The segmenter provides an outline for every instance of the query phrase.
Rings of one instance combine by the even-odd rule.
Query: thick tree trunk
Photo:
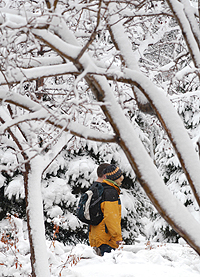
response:
[[[27,221],[28,230],[30,247],[32,272],[32,277],[46,277],[50,276],[46,244],[45,235],[44,223],[43,216],[43,208],[41,190],[41,170],[40,161],[38,161],[38,158],[35,158],[31,161],[26,163],[25,166],[24,182],[25,192],[26,205]]]
[[[161,215],[179,235],[183,237],[194,250],[200,255],[200,237],[199,239],[200,224],[195,220],[182,203],[177,200],[166,187],[159,175],[154,165],[139,139],[135,136],[131,125],[125,117],[123,113],[120,112],[120,106],[117,110],[116,100],[108,93],[109,87],[105,90],[106,87],[101,88],[101,78],[85,78],[99,101],[104,101],[111,104],[107,106],[101,105],[103,111],[112,126],[117,138],[116,142],[120,145],[128,159],[141,185],[156,208]],[[160,198],[160,193],[161,189],[164,197]],[[121,124],[123,116],[124,117],[122,126]],[[106,95],[109,95],[107,99]],[[118,116],[120,119],[118,122]],[[170,204],[168,200],[168,199],[170,199]]]

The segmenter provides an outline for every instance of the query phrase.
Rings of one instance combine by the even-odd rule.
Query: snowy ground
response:
[[[110,254],[107,254],[103,257],[98,257],[94,255],[89,247],[78,245],[74,251],[78,256],[82,251],[83,258],[89,256],[92,258],[88,259],[81,259],[78,263],[63,270],[63,276],[68,276],[85,277],[91,276],[100,277],[104,276],[127,277],[140,277],[144,276],[153,277],[195,277],[200,276],[200,258],[191,248],[186,245],[174,244],[161,244],[147,245],[142,243],[131,246],[125,246],[123,250],[117,251]]]
[[[56,242],[48,242],[48,247],[49,261],[51,272],[51,276],[55,276],[86,277],[90,276],[101,277],[111,276],[118,277],[141,277],[145,276],[152,277],[200,277],[200,257],[185,243],[174,244],[148,243],[144,241],[131,246],[124,246],[122,250],[117,250],[102,257],[97,256],[91,247],[82,244],[74,246],[64,246],[60,243]],[[16,277],[21,276],[29,276],[30,272],[30,258],[28,240],[19,240],[13,245],[0,241],[0,276],[5,277],[12,276]]]

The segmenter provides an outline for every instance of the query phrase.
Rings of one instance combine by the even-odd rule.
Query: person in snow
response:
[[[120,187],[122,182],[124,178],[122,172],[118,167],[113,164],[107,166],[103,171],[103,177],[102,184],[104,188],[103,199],[101,205],[101,209],[103,213],[104,217],[102,221],[96,226],[90,225],[89,235],[89,239],[91,247],[99,248],[102,256],[103,256],[105,252],[109,253],[112,249],[116,249],[122,243],[121,224],[121,204],[119,194],[120,196]]]

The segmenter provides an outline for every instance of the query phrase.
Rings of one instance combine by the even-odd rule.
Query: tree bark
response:
[[[30,258],[31,262],[32,274],[31,272],[32,277],[36,277],[35,266],[34,267],[36,259],[35,256],[35,252],[33,244],[33,239],[31,231],[31,227],[29,211],[28,206],[29,201],[28,200],[29,196],[28,187],[28,177],[30,170],[30,164],[28,161],[25,165],[24,182],[25,196],[26,204],[26,208],[27,224],[29,239],[30,250],[31,256]]]

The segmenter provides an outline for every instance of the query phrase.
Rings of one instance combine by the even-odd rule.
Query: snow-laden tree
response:
[[[24,173],[23,180],[24,184],[33,276],[49,276],[44,230],[42,207],[41,177],[66,144],[75,143],[79,137],[104,143],[117,143],[123,151],[139,182],[156,208],[166,221],[200,254],[199,224],[184,205],[167,188],[156,167],[154,157],[154,148],[145,149],[145,144],[151,142],[146,138],[142,141],[138,126],[130,115],[137,105],[141,110],[157,117],[169,137],[198,205],[200,204],[200,186],[199,157],[184,125],[172,104],[167,93],[183,93],[175,89],[189,74],[193,76],[192,82],[198,87],[200,57],[199,52],[199,42],[198,9],[187,0],[178,1],[174,0],[162,1],[122,1],[48,1],[29,1],[1,2],[0,24],[1,28],[1,74],[0,78],[1,120],[2,147],[13,147],[18,166]],[[11,166],[1,164],[1,170],[8,172],[16,169]],[[68,85],[55,88],[55,82]]]

